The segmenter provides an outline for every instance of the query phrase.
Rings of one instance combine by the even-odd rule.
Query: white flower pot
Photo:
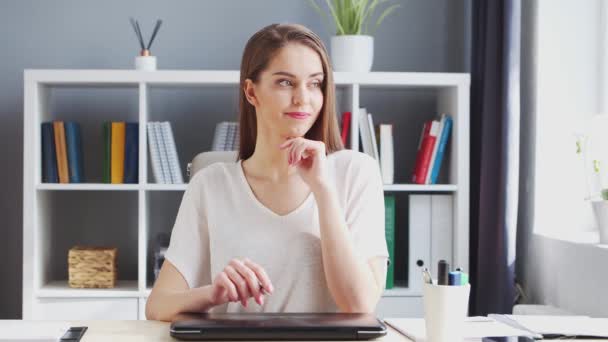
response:
[[[361,35],[341,35],[339,36],[332,36],[330,43],[330,52],[334,71],[365,72],[371,71],[373,60],[373,36]]]
[[[608,200],[601,200],[597,201],[592,201],[593,210],[597,221],[599,232],[600,244],[608,244]]]
[[[136,56],[135,59],[135,66],[136,70],[151,71],[153,71],[157,69],[157,61],[155,56]]]

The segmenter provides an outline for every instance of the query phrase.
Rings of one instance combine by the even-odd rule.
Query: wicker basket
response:
[[[116,262],[117,248],[75,246],[69,250],[68,256],[69,278],[69,286],[73,288],[111,288],[115,287],[117,278],[117,264]]]

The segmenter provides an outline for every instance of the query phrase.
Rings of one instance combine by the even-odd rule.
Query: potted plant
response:
[[[603,189],[601,192],[601,199],[592,201],[593,209],[597,221],[599,233],[600,244],[608,244],[608,189]]]
[[[399,6],[399,4],[394,4],[388,7],[379,15],[373,28],[369,31],[369,22],[380,5],[389,1],[387,0],[325,0],[331,16],[331,20],[336,29],[336,35],[331,37],[330,44],[330,53],[334,71],[370,72],[373,63],[374,47],[374,41],[371,34],[375,31],[385,18]],[[322,17],[327,18],[326,12],[317,4],[315,0],[310,0],[311,5]]]
[[[601,187],[600,172],[600,161],[597,159],[590,160],[589,152],[590,148],[590,135],[578,133],[576,139],[576,152],[580,157],[582,165],[582,169],[585,175],[586,191],[587,195],[586,200],[590,201],[597,224],[599,234],[600,244],[608,244],[608,188]],[[591,168],[591,172],[588,172],[586,167],[588,164]]]

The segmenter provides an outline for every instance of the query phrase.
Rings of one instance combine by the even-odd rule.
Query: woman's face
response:
[[[322,62],[318,54],[312,49],[302,44],[292,43],[282,48],[269,63],[268,67],[261,73],[257,85],[247,80],[246,92],[250,103],[255,106],[256,110],[258,129],[258,133],[278,135],[281,140],[292,137],[301,137],[310,129],[318,117],[323,105],[323,95],[322,86],[324,78]]]

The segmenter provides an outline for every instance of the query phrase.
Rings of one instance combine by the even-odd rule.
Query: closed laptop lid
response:
[[[373,315],[369,314],[323,313],[203,313],[205,314],[181,316],[171,324],[171,335],[177,338],[186,339],[236,339],[334,339],[361,340],[375,338],[386,334],[386,326]]]

